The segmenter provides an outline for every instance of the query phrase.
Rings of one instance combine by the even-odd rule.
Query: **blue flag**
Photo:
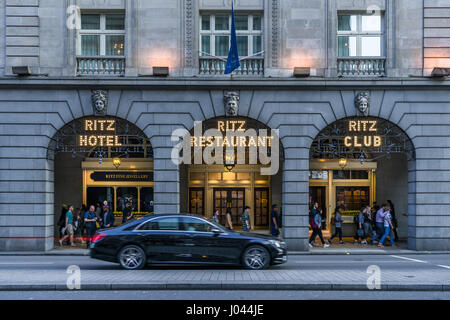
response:
[[[238,51],[236,33],[234,14],[234,7],[232,2],[232,12],[231,33],[231,44],[228,56],[225,67],[225,74],[229,74],[231,73],[236,69],[240,67]]]

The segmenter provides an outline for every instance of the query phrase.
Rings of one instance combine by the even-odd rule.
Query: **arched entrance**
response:
[[[153,212],[153,151],[148,138],[137,126],[126,120],[120,118],[108,116],[101,117],[91,116],[76,119],[62,127],[53,137],[48,150],[48,159],[54,163],[54,233],[56,238],[60,236],[59,219],[66,209],[64,207],[72,205],[82,213],[91,205],[98,207],[98,214],[102,211],[103,206],[107,205],[114,214],[116,224],[120,223],[124,205],[127,200],[132,201],[132,210],[137,217]]]
[[[329,125],[318,134],[312,143],[310,151],[309,194],[310,208],[314,202],[318,202],[322,211],[323,221],[322,226],[325,239],[329,237],[334,228],[331,224],[331,220],[336,207],[340,208],[344,220],[343,227],[344,238],[352,242],[356,231],[352,218],[359,213],[361,207],[369,205],[376,210],[389,199],[394,203],[395,217],[399,239],[404,240],[409,238],[410,226],[408,220],[408,212],[413,204],[409,202],[409,193],[413,192],[414,184],[409,182],[408,169],[414,166],[415,156],[413,143],[403,130],[396,125],[384,119],[373,117],[356,116],[339,120]]]
[[[273,204],[277,204],[281,213],[282,185],[282,174],[283,148],[278,140],[279,150],[275,156],[270,139],[279,139],[266,125],[256,120],[245,117],[218,117],[204,121],[201,125],[202,134],[211,129],[216,129],[225,137],[229,131],[252,132],[256,134],[255,139],[249,136],[244,139],[229,140],[235,155],[232,159],[227,159],[225,139],[220,141],[223,145],[223,164],[216,164],[196,163],[193,152],[191,164],[184,164],[180,166],[180,204],[181,212],[187,212],[204,216],[208,218],[212,216],[214,209],[218,209],[220,213],[220,222],[225,226],[225,214],[227,210],[231,210],[233,227],[237,230],[242,230],[240,217],[244,206],[249,206],[252,230],[267,232],[269,228],[271,207]],[[194,127],[190,132],[192,139],[192,148],[200,144],[202,148],[208,145],[208,140],[201,136],[197,137]],[[278,161],[276,173],[266,174],[260,169],[273,166],[274,161]],[[266,152],[271,160],[270,164],[262,164],[260,157],[261,152]],[[256,162],[252,162],[252,142],[255,142]],[[238,163],[237,159],[239,152],[243,152],[244,163]],[[244,146],[243,150],[239,151],[239,146]],[[281,225],[282,220],[280,215],[279,221]]]

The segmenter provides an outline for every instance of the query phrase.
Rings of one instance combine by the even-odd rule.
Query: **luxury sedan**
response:
[[[164,215],[151,215],[128,223],[116,228],[98,231],[94,237],[90,249],[90,257],[97,259],[119,263],[124,268],[129,270],[142,268],[147,264],[170,264],[174,263],[189,264],[208,264],[241,265],[249,269],[259,270],[267,268],[271,265],[285,263],[287,259],[286,243],[275,237],[251,233],[244,233],[231,231],[213,222],[198,216],[185,214],[166,214]]]

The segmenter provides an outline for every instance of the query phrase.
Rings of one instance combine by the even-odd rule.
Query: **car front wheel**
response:
[[[129,270],[141,269],[145,266],[146,262],[146,258],[145,253],[141,247],[134,245],[127,245],[121,249],[118,255],[118,259],[122,268]]]
[[[245,268],[254,270],[258,270],[265,269],[269,266],[270,262],[270,255],[268,251],[263,247],[258,245],[254,245],[247,248],[244,252],[242,259],[242,263]]]

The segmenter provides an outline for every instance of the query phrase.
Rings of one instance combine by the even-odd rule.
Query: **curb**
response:
[[[450,292],[450,285],[436,284],[416,284],[412,285],[402,284],[382,284],[380,289],[368,289],[366,285],[362,284],[339,284],[325,283],[313,284],[301,283],[297,284],[293,283],[228,283],[223,282],[209,283],[172,283],[156,282],[154,283],[138,283],[82,284],[80,289],[74,290],[89,291],[104,291],[115,290],[119,291],[126,290],[287,290],[310,291],[417,291]],[[26,284],[0,285],[0,291],[72,291],[63,284],[36,284],[32,285]]]

